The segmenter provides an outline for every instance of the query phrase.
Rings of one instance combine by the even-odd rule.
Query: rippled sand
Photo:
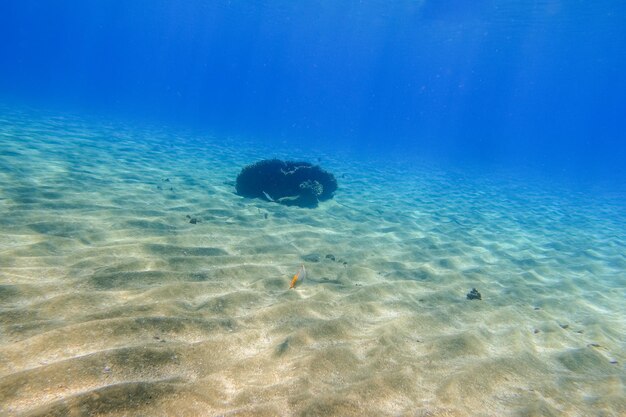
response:
[[[242,165],[267,157],[300,158],[298,150],[281,151],[191,135],[35,114],[3,111],[0,117],[0,416],[125,415],[176,416],[324,416],[625,416],[626,218],[623,199],[580,195],[519,180],[449,173],[432,168],[358,162],[334,155],[305,155],[338,175],[340,187],[335,199],[312,211],[237,197],[232,184]],[[290,278],[304,262],[309,278],[295,290],[288,290]],[[466,294],[474,286],[482,293],[482,300],[467,301]]]

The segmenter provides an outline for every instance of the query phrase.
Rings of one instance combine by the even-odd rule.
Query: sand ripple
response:
[[[291,152],[208,138],[196,141],[172,132],[133,128],[38,114],[3,112],[0,123],[0,415],[20,416],[219,415],[455,416],[626,415],[625,327],[626,243],[623,199],[579,194],[541,184],[522,184],[516,179],[490,179],[475,173],[453,173],[434,168],[350,160],[336,155],[321,155],[325,167],[338,173],[341,185],[335,199],[313,210],[284,207],[261,201],[246,201],[233,194],[232,181],[242,165],[266,156],[293,157]],[[309,277],[297,290],[288,290],[289,277],[305,262]],[[473,286],[482,292],[482,301],[469,301],[464,296]]]

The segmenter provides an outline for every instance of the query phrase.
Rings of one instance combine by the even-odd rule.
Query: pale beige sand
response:
[[[0,127],[0,415],[49,416],[83,415],[96,416],[301,416],[626,416],[625,326],[626,256],[623,200],[595,199],[506,180],[466,177],[429,168],[357,162],[335,155],[322,155],[322,165],[339,175],[340,188],[335,199],[311,211],[236,197],[231,184],[242,165],[267,157],[300,157],[299,150],[277,151],[230,140],[223,142],[174,133],[4,111]],[[309,278],[295,290],[288,290],[290,278],[304,262]],[[483,301],[468,301],[464,296],[473,286],[481,290]]]

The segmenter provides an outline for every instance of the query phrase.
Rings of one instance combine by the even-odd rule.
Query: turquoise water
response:
[[[50,112],[4,109],[0,121],[0,376],[0,415],[455,415],[586,415],[624,416],[626,255],[624,195],[509,170],[489,171],[441,165],[425,160],[358,158],[332,152],[316,152],[182,130]],[[337,175],[339,186],[335,198],[312,210],[241,198],[234,193],[234,180],[243,166],[266,157],[313,160]],[[306,281],[289,291],[291,277],[303,263],[308,271]],[[475,287],[483,299],[469,301],[465,295]]]
[[[0,0],[0,416],[626,416],[626,377],[626,125],[626,3],[622,1],[493,0],[248,1]],[[312,162],[336,175],[339,186],[334,198],[309,210],[236,195],[235,180],[244,166],[269,158]],[[307,277],[289,290],[293,275],[304,268]]]

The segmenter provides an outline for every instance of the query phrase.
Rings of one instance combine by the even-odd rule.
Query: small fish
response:
[[[301,283],[306,277],[306,270],[303,264],[300,268],[298,271],[293,277],[290,284],[290,289],[295,288],[296,282],[299,280]]]
[[[275,201],[267,192],[263,191],[261,192],[264,194],[268,201],[272,202],[276,202]]]

